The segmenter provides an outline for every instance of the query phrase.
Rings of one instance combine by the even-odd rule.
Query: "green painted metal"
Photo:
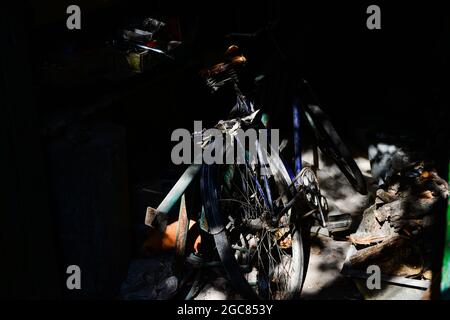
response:
[[[235,166],[233,165],[227,165],[227,168],[224,173],[224,180],[225,184],[229,190],[231,189],[231,185],[234,175],[235,170]]]
[[[450,300],[450,203],[448,203],[447,212],[447,219],[446,238],[444,255],[442,271],[441,288],[441,298],[445,300]],[[448,179],[450,184],[450,162],[449,165],[449,177]]]
[[[199,173],[201,166],[200,164],[193,164],[188,167],[180,178],[161,203],[156,210],[161,214],[168,214],[170,210],[171,210],[181,197],[189,185],[198,173]]]
[[[265,113],[263,113],[261,117],[261,121],[265,127],[268,127],[269,121],[269,115]]]

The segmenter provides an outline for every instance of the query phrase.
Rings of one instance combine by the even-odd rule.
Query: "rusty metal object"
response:
[[[239,50],[239,47],[236,45],[230,45],[227,49],[224,54],[225,57],[230,57],[234,55],[232,54],[236,54]]]

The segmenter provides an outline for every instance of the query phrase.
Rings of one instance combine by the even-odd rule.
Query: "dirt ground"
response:
[[[363,299],[357,288],[352,280],[341,275],[340,271],[344,262],[350,243],[345,241],[335,241],[330,238],[322,236],[318,236],[313,239],[309,264],[307,274],[300,299],[311,300],[352,300]],[[206,285],[196,298],[198,300],[207,300],[212,299],[217,300],[235,298],[239,298],[230,286],[224,275],[219,273],[215,279],[210,284]]]
[[[363,299],[352,280],[340,274],[350,243],[345,241],[336,241],[328,237],[320,236],[313,237],[309,265],[302,293],[300,298],[307,300],[348,300]],[[128,278],[123,284],[121,298],[129,300],[167,299],[171,298],[176,288],[176,278],[172,276],[171,267],[174,255],[165,253],[150,259],[143,259],[135,260],[131,263]],[[199,300],[215,300],[240,299],[239,294],[234,291],[222,270],[218,268],[213,268],[203,274],[205,282],[204,287],[194,299]]]
[[[313,238],[310,259],[307,273],[301,297],[302,299],[311,300],[351,300],[364,299],[351,279],[343,276],[340,272],[344,263],[350,243],[346,241],[336,241],[330,238],[322,236]]]

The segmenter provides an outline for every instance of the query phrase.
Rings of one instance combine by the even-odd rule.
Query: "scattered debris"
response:
[[[373,265],[379,266],[382,273],[381,278],[384,284],[384,289],[369,293],[360,280],[357,281],[358,286],[367,298],[373,299],[390,298],[401,299],[406,296],[419,299],[423,298],[423,291],[429,287],[432,279],[431,258],[427,246],[432,241],[424,231],[431,226],[438,213],[435,206],[441,201],[445,201],[448,195],[448,184],[428,165],[421,161],[401,168],[383,176],[383,182],[375,192],[375,203],[364,211],[363,217],[356,232],[348,236],[348,240],[352,243],[352,249],[347,258],[341,273],[354,278],[365,278],[369,276],[366,272],[368,266]],[[400,286],[422,290],[420,294],[416,292],[409,291],[402,296],[400,290],[392,286]]]

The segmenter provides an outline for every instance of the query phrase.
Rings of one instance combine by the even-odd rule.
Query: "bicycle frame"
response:
[[[145,219],[145,224],[153,227],[155,219],[159,222],[158,225],[160,231],[165,231],[167,216],[172,209],[178,202],[197,175],[201,172],[202,164],[197,164],[201,161],[194,161],[184,172],[157,208],[148,207]],[[293,206],[292,200],[296,198],[297,188],[300,186],[296,178],[301,171],[302,167],[300,125],[300,107],[299,98],[295,97],[292,107],[293,111],[294,145],[295,173],[283,170],[288,167],[279,157],[271,159],[273,167],[277,168],[277,172],[282,175],[278,179],[283,179],[289,187],[290,191],[294,191],[292,195],[293,199],[291,200],[284,199],[285,204],[291,202],[290,206]],[[259,191],[267,205],[272,211],[274,217],[278,217],[279,213],[275,215],[272,206],[272,197],[268,183],[267,176],[263,176],[263,184],[265,192],[259,182],[255,181]],[[233,83],[239,107],[244,107],[245,113],[249,115],[253,112],[252,104],[248,102],[246,98],[241,92],[236,83]],[[221,223],[211,223],[217,217],[207,217],[207,223],[212,233],[220,232],[223,227]],[[267,159],[264,155],[258,140],[256,140],[257,148],[257,157],[260,164],[267,165]],[[318,167],[318,159],[317,148],[314,148],[313,156],[315,169]],[[324,227],[326,223],[321,206],[319,204],[322,223]],[[241,150],[245,150],[243,147],[238,140]],[[251,168],[251,166],[246,159],[246,165]],[[271,154],[277,154],[274,150],[271,150]],[[291,188],[292,184],[294,188]]]
[[[164,231],[166,227],[165,221],[169,213],[180,199],[186,190],[201,170],[203,164],[196,164],[199,162],[197,158],[196,161],[187,168],[157,208],[148,207],[147,210],[145,220],[145,224],[149,226],[154,226],[154,221],[158,219],[160,231]],[[257,139],[257,155],[259,163],[266,163]],[[268,187],[268,183],[266,178],[264,178],[265,182],[264,184],[267,193],[264,197],[268,203],[271,203],[272,197],[271,199],[270,191]],[[240,91],[236,91],[239,99],[243,100],[243,104],[247,109],[246,111],[250,114],[251,111],[248,106],[251,105],[246,101],[245,97],[240,94]],[[258,182],[257,183],[259,188],[262,192],[262,189]],[[240,145],[241,149],[244,150],[244,146]],[[250,165],[246,160],[246,165],[250,166]],[[216,143],[214,140],[212,143]]]

